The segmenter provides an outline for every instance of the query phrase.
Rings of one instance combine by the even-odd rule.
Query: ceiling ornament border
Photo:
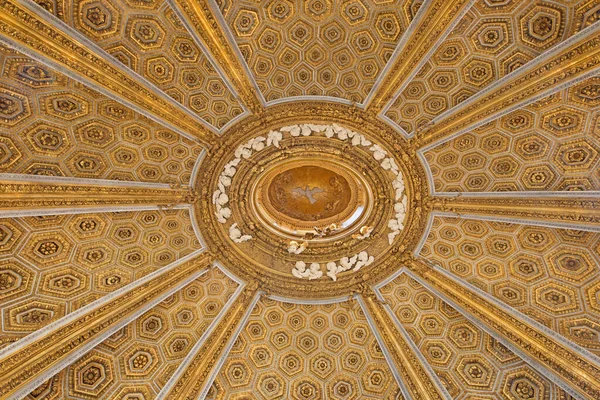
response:
[[[1,0],[0,5],[0,42],[23,53],[32,58],[80,82],[125,105],[183,136],[199,142],[206,146],[210,146],[218,136],[208,124],[142,77],[120,64],[107,53],[78,32],[44,10],[33,2],[24,0]]]

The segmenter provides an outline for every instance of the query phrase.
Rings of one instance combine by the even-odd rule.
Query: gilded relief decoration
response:
[[[419,0],[395,0],[384,2],[369,0],[342,1],[320,0],[303,1],[295,0],[279,0],[259,5],[252,1],[216,0],[234,38],[264,97],[268,102],[288,97],[303,96],[324,96],[335,97],[359,103],[365,99],[393,52],[394,48],[408,27],[423,2]]]
[[[518,0],[502,2],[477,0],[472,7],[407,86],[385,114],[399,125],[406,134],[411,134],[441,114],[453,108],[498,80],[530,62],[541,54],[597,21],[596,14],[600,5],[597,1],[583,0],[566,4],[551,3],[543,0]]]
[[[125,66],[141,75],[210,124],[220,129],[244,111],[206,56],[194,41],[183,25],[177,15],[166,1],[85,0],[69,1],[58,0],[59,8],[49,7],[47,8],[62,20],[82,33]]]
[[[600,355],[600,310],[597,298],[600,291],[598,284],[600,256],[600,237],[598,233],[566,229],[558,229],[481,221],[436,217],[421,255],[508,305],[583,347],[595,354]]]
[[[440,145],[425,153],[438,192],[517,191],[528,191],[543,190],[547,191],[596,190],[600,189],[600,178],[598,166],[600,146],[597,123],[600,100],[600,79],[594,77],[511,113],[472,131]]]
[[[191,172],[202,149],[198,144],[163,127],[126,107],[31,59],[4,47],[0,47],[0,105],[0,172],[35,175],[168,183],[187,185],[191,178]]]
[[[156,398],[259,399],[580,399],[600,397],[600,216],[599,129],[600,85],[600,0],[75,0],[0,0],[0,399],[152,399]]]
[[[323,305],[299,305],[263,299],[256,305],[221,369],[206,398],[211,400],[253,398],[310,400],[323,398],[358,399],[402,399],[398,386],[391,373],[380,348],[358,304],[350,303]]]
[[[0,287],[3,328],[0,334],[0,343],[3,347],[44,326],[156,270],[173,262],[198,249],[200,245],[195,237],[188,210],[171,210],[72,215],[41,216],[9,219],[0,219]]]

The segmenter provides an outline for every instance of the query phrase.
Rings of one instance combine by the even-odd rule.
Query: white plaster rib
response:
[[[361,296],[354,296],[360,306],[366,319],[368,324],[378,343],[384,355],[385,360],[402,392],[405,398],[411,399],[410,393],[407,389],[405,383],[396,367],[392,357],[386,344],[382,338],[380,333],[369,312]]]
[[[388,104],[380,111],[379,115],[385,115],[406,87],[418,73],[425,64],[432,56],[437,49],[458,24],[462,19],[464,15],[468,12],[475,2],[475,0],[471,0],[461,13],[455,17],[453,22],[439,38],[429,51],[420,61],[411,73],[406,78]],[[396,47],[390,59],[379,76],[372,89],[363,104],[367,104],[371,101],[376,89],[380,86],[397,58],[401,55],[404,48],[409,39],[409,33],[413,32],[421,19],[425,18],[425,10],[428,6],[424,3],[415,16],[409,27]],[[398,126],[392,120],[392,124],[397,126],[397,128],[402,129]],[[428,0],[429,7],[432,1]]]
[[[223,354],[220,358],[209,378],[208,378],[205,386],[200,393],[198,399],[204,399],[206,396],[214,380],[218,374],[237,338],[242,330],[245,326],[250,316],[252,311],[259,300],[263,292],[257,292],[243,316],[237,328],[234,333],[230,339],[228,344],[224,350]]]

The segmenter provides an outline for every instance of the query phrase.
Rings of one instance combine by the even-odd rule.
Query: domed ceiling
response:
[[[5,399],[561,399],[600,399],[600,29],[600,0],[0,0],[0,398]]]

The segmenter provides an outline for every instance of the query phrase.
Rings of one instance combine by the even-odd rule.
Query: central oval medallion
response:
[[[342,213],[348,206],[352,198],[352,192],[348,181],[341,175],[331,170],[317,166],[300,166],[278,174],[272,180],[268,189],[268,199],[275,210],[291,218],[307,222],[325,220]]]
[[[359,222],[364,219],[371,203],[371,190],[360,175],[347,166],[339,163],[309,157],[302,159],[295,159],[273,165],[262,173],[252,191],[252,207],[259,218],[270,229],[290,238],[304,238],[315,233],[320,229],[335,226],[335,232],[318,240],[329,240],[353,230]]]

